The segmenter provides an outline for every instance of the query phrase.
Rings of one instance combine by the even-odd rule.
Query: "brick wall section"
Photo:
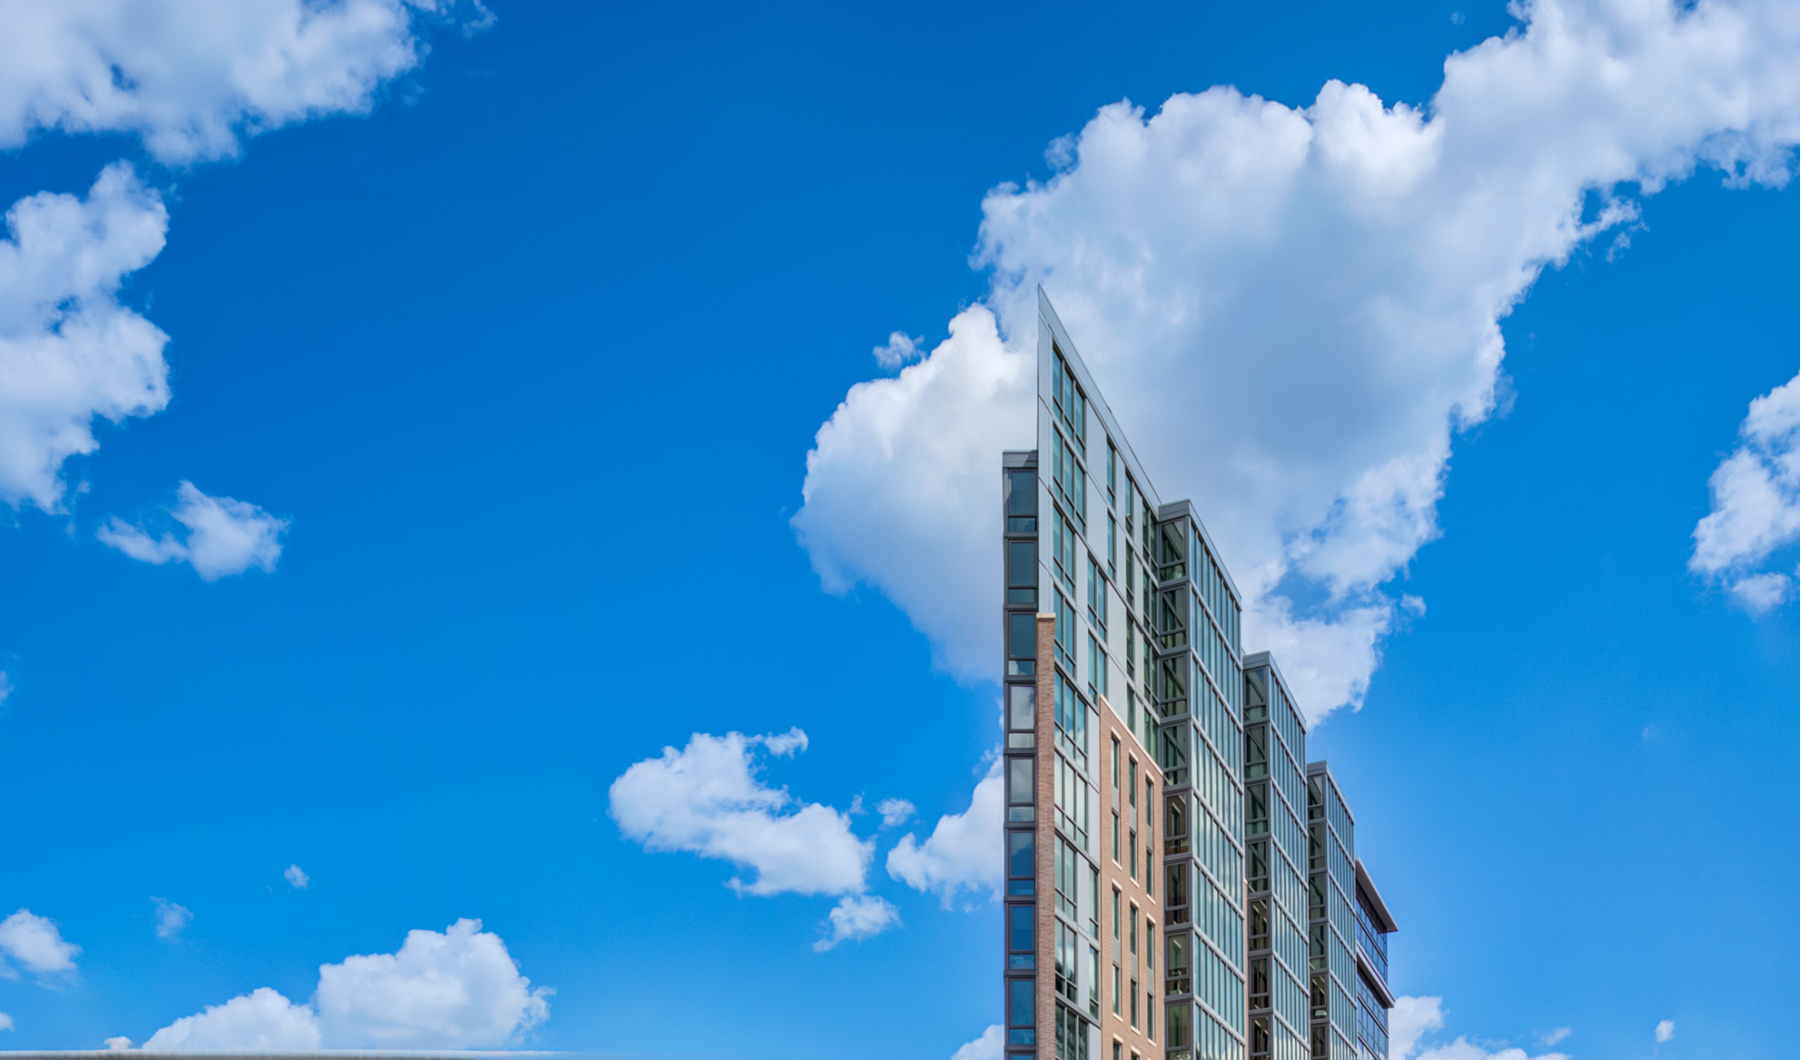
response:
[[[1114,1041],[1122,1043],[1121,1057],[1127,1060],[1135,1053],[1145,1060],[1162,1060],[1159,1028],[1150,1026],[1142,999],[1138,1029],[1130,1025],[1130,984],[1134,967],[1127,925],[1120,925],[1118,955],[1123,993],[1115,1017],[1111,983],[1113,929],[1110,892],[1115,886],[1121,893],[1121,914],[1129,918],[1131,904],[1138,905],[1140,926],[1139,954],[1136,960],[1140,995],[1158,998],[1153,1018],[1160,1023],[1164,954],[1161,950],[1163,922],[1158,899],[1147,892],[1143,881],[1161,870],[1161,858],[1146,853],[1146,847],[1161,853],[1162,776],[1151,753],[1103,699],[1099,711],[1100,723],[1097,744],[1100,783],[1099,814],[1096,823],[1101,871],[1102,1013],[1099,1055],[1090,1060],[1111,1060]],[[1137,763],[1138,811],[1138,872],[1136,880],[1129,874],[1131,807],[1125,787],[1129,774],[1126,763],[1134,758]],[[1113,790],[1111,742],[1119,740],[1121,781],[1116,803]],[[1111,814],[1120,813],[1120,861],[1112,860]],[[1156,953],[1147,955],[1142,923],[1146,918],[1156,926]],[[1154,782],[1153,795],[1147,799],[1143,792],[1146,775]],[[1166,882],[1156,878],[1157,897]]]

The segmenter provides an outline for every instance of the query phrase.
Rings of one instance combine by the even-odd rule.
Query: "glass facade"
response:
[[[1357,970],[1353,952],[1355,932],[1352,909],[1355,880],[1350,852],[1353,848],[1353,817],[1328,766],[1322,761],[1308,766],[1308,848],[1309,992],[1311,1054],[1320,1060],[1351,1060],[1356,1054],[1356,1022]]]
[[[1245,729],[1244,771],[1248,806],[1246,830],[1251,872],[1247,882],[1250,931],[1248,946],[1251,974],[1249,1051],[1252,1060],[1302,1060],[1309,1055],[1306,944],[1307,833],[1303,824],[1306,804],[1305,724],[1271,657],[1263,653],[1245,659]]]
[[[1145,692],[1164,779],[1165,903],[1168,907],[1165,1020],[1169,1026],[1166,1055],[1171,1060],[1242,1060],[1246,1053],[1246,836],[1242,706],[1243,680],[1238,639],[1240,605],[1199,520],[1185,502],[1143,510],[1144,594],[1154,602],[1144,670]],[[1180,1025],[1185,1041],[1177,1044],[1175,1026]]]

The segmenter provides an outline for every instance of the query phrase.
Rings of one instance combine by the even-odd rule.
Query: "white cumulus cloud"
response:
[[[146,1051],[247,1051],[333,1049],[473,1049],[498,1047],[513,1042],[549,1017],[548,988],[531,988],[497,934],[482,931],[479,920],[461,919],[442,932],[413,930],[396,953],[353,956],[340,963],[321,965],[319,986],[309,1004],[296,1004],[271,988],[260,988],[160,1029],[142,1046]]]
[[[655,851],[685,851],[730,862],[757,874],[748,884],[734,877],[732,887],[753,894],[859,894],[865,890],[866,870],[873,855],[874,841],[859,839],[852,830],[850,814],[816,803],[801,803],[784,789],[766,786],[759,777],[758,751],[781,757],[806,748],[806,735],[797,728],[785,734],[759,736],[694,734],[684,749],[665,747],[662,756],[635,763],[610,786],[610,812],[624,835]]]
[[[497,934],[482,931],[479,920],[461,919],[443,932],[411,930],[398,953],[348,957],[342,964],[322,966],[316,1001],[323,1038],[333,1048],[431,1049],[499,1046],[543,1022],[550,1015],[545,988],[532,989]]]
[[[1658,1044],[1666,1043],[1674,1037],[1675,1026],[1673,1020],[1662,1020],[1655,1026],[1655,1039]]]
[[[0,243],[0,498],[15,507],[28,502],[48,511],[59,511],[66,488],[59,475],[66,458],[95,451],[94,420],[115,422],[160,411],[169,402],[168,367],[162,354],[169,337],[119,300],[124,277],[148,264],[164,247],[168,215],[157,194],[143,186],[128,165],[107,166],[84,198],[44,192],[17,201],[6,214],[8,238]]]
[[[1396,998],[1395,1007],[1389,1012],[1389,1060],[1406,1060],[1416,1048],[1424,1035],[1441,1029],[1444,1022],[1442,998],[1434,996],[1404,996]]]
[[[186,907],[159,897],[152,897],[156,910],[155,934],[159,939],[170,940],[175,939],[192,919],[193,915]]]
[[[961,813],[943,815],[922,844],[910,833],[903,837],[886,859],[888,874],[920,891],[937,894],[947,909],[963,889],[975,892],[985,889],[999,896],[1002,860],[1002,784],[1000,761],[997,757],[986,776],[976,784],[969,808]]]
[[[829,913],[826,924],[827,934],[814,944],[815,951],[826,951],[845,941],[859,940],[877,935],[900,922],[898,910],[883,898],[872,895],[861,896],[845,895]]]
[[[273,989],[265,987],[183,1018],[155,1032],[144,1044],[144,1050],[173,1052],[311,1050],[321,1047],[321,1036],[317,1018],[310,1007],[293,1003]]]
[[[1523,26],[1447,59],[1443,84],[1424,110],[1385,105],[1364,87],[1328,81],[1308,107],[1292,107],[1222,88],[1170,97],[1153,114],[1126,102],[1108,106],[1051,154],[1058,171],[1045,183],[1000,186],[986,197],[976,259],[993,272],[986,300],[953,318],[949,339],[894,377],[857,384],[817,434],[794,527],[828,591],[865,583],[888,595],[930,639],[940,663],[965,679],[991,678],[999,651],[998,453],[1032,444],[1037,286],[1045,287],[1164,498],[1193,498],[1246,597],[1245,647],[1277,649],[1311,718],[1361,702],[1396,611],[1391,584],[1438,531],[1436,514],[1456,433],[1493,416],[1504,388],[1502,321],[1543,271],[1637,219],[1642,199],[1703,164],[1722,168],[1732,183],[1785,184],[1791,147],[1800,135],[1800,19],[1776,0],[1679,5],[1660,0],[1536,0],[1516,6]]]
[[[952,1055],[951,1060],[1001,1060],[1003,1053],[1003,1028],[996,1024],[988,1027],[981,1036],[964,1044]]]
[[[296,864],[292,864],[283,873],[283,877],[293,888],[304,889],[308,887],[311,878]]]
[[[1776,551],[1800,539],[1800,380],[1800,375],[1752,401],[1738,433],[1738,446],[1710,476],[1711,511],[1696,525],[1689,569],[1726,584],[1733,597],[1752,614],[1762,614],[1779,606],[1791,597],[1792,583],[1787,573],[1757,569]]]
[[[63,939],[56,923],[47,918],[33,914],[29,909],[21,908],[0,922],[0,958],[0,977],[17,978],[19,969],[38,975],[72,975],[77,969],[74,959],[82,948]]]
[[[83,0],[0,0],[0,108],[0,149],[17,148],[39,129],[78,133],[124,133],[141,137],[147,149],[163,163],[181,164],[236,155],[241,137],[327,114],[367,111],[380,84],[417,66],[424,52],[414,35],[412,12],[441,10],[452,5],[431,0]]]
[[[10,1031],[15,1029],[14,1021],[12,1017],[4,1012],[0,1012],[0,1030]]]
[[[187,530],[181,539],[168,531],[156,538],[144,529],[114,517],[96,533],[99,540],[133,558],[155,564],[176,561],[189,563],[205,582],[241,573],[253,566],[272,573],[280,556],[288,520],[274,517],[256,505],[227,497],[210,497],[185,480],[179,486],[177,503],[166,513]]]

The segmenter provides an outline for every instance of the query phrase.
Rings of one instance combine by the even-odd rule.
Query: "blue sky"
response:
[[[142,414],[95,421],[92,452],[43,456],[43,443],[0,438],[0,570],[11,604],[0,617],[0,778],[0,1048],[98,1048],[247,996],[232,1027],[304,1044],[513,1045],[635,1056],[949,1057],[992,1023],[998,1006],[980,782],[996,739],[996,685],[964,660],[996,657],[957,617],[990,615],[945,527],[964,494],[921,505],[897,483],[945,481],[914,445],[935,411],[986,430],[952,439],[981,461],[1013,423],[956,388],[958,365],[1004,369],[1015,293],[1043,281],[1165,495],[1192,492],[1290,674],[1314,658],[1312,757],[1329,757],[1358,815],[1358,846],[1399,920],[1391,975],[1397,993],[1440,1001],[1410,1058],[1784,1056],[1791,831],[1798,650],[1790,584],[1800,512],[1789,382],[1800,370],[1790,317],[1800,202],[1782,183],[1800,105],[1766,72],[1792,66],[1800,40],[1763,5],[1702,7],[1724,44],[1652,4],[1541,4],[1526,28],[1499,4],[1253,6],[648,8],[501,3],[437,11],[359,0],[350,9],[390,19],[273,87],[126,79],[117,105],[54,110],[71,72],[0,50],[0,204],[110,204],[149,228],[87,228],[121,285],[73,280],[57,254],[8,258],[0,334],[4,418],[29,420],[31,365],[125,349],[140,361],[93,379],[149,379]],[[1355,179],[1310,169],[1274,207],[1227,179],[1198,193],[1161,181],[1190,148],[1275,158],[1289,130],[1354,128],[1359,96],[1316,102],[1333,78],[1443,121],[1442,147],[1379,107]],[[82,43],[117,67],[209,69],[208,4],[158,4],[164,34],[129,35],[106,2],[62,18],[0,4],[0,19]],[[1514,119],[1508,101],[1586,83],[1493,74],[1555,25],[1633,73],[1626,89],[1568,89],[1566,126]],[[444,967],[462,969],[483,1012],[409,1017],[341,1000],[357,983],[401,994]],[[1211,471],[1239,407],[1268,413],[1257,454],[1293,452],[1263,493]],[[1233,383],[1229,364],[1388,383],[1368,400]],[[1524,157],[1552,191],[1510,214],[1459,195]],[[1132,227],[1174,234],[1122,273],[1058,256]],[[1153,402],[1155,352],[1174,351],[1175,392],[1208,395],[1188,421]],[[1559,188],[1590,229],[1491,254],[1560,209]],[[1217,85],[1284,105],[1275,113],[1218,93],[1158,126],[1163,101]],[[1741,71],[1748,104],[1722,119],[1687,107]],[[76,349],[82,314],[161,329]],[[1434,104],[1453,52],[1496,80]],[[1379,301],[1413,330],[1369,338],[1343,323]],[[1201,201],[1268,224],[1247,236],[1183,212]],[[896,332],[931,356],[898,371],[870,356]],[[1214,331],[1142,323],[1184,298]],[[1499,313],[1503,374],[1479,359],[1481,324]],[[249,18],[279,41],[292,5],[272,0]],[[1376,466],[1406,470],[1391,493],[1357,493]],[[354,91],[307,95],[339,58]],[[1592,142],[1640,151],[1601,166],[1575,154]],[[1467,244],[1421,251],[1453,212]],[[804,843],[799,855],[756,846],[762,826]],[[1116,143],[1147,145],[1159,162],[1133,172]],[[64,419],[82,424],[108,405],[79,396]],[[887,426],[860,418],[877,398],[901,410]]]

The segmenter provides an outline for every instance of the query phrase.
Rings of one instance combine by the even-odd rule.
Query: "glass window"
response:
[[[1251,785],[1248,790],[1248,808],[1246,828],[1246,834],[1251,835],[1266,834],[1269,829],[1269,808],[1268,789],[1266,782]]]
[[[1007,473],[1005,483],[1007,523],[1007,532],[1036,532],[1037,495],[1036,472],[1029,470],[1014,470]]]
[[[1009,851],[1008,856],[1009,876],[1017,878],[1030,877],[1034,875],[1035,865],[1035,835],[1031,830],[1009,831]]]
[[[1108,564],[1116,573],[1117,553],[1117,525],[1115,517],[1109,513],[1107,519],[1108,527],[1107,534]]]
[[[1007,686],[1009,710],[1009,728],[1018,731],[1029,731],[1035,729],[1035,695],[1036,689],[1034,685],[1015,684]]]
[[[1099,916],[1100,875],[1097,867],[1090,867],[1090,886],[1087,893],[1088,930],[1091,935],[1098,937],[1100,933]]]
[[[1032,760],[1027,757],[1015,757],[1008,759],[1009,778],[1008,782],[1009,796],[1009,803],[1013,805],[1030,805],[1034,800]]]
[[[1089,1009],[1090,1015],[1097,1020],[1099,1016],[1100,1004],[1100,971],[1101,967],[1099,949],[1090,945]]]
[[[1107,585],[1104,577],[1099,572],[1097,562],[1091,554],[1088,558],[1086,570],[1088,590],[1087,604],[1089,620],[1102,631],[1103,636],[1108,623]]]
[[[1245,673],[1246,689],[1245,714],[1246,720],[1256,720],[1266,717],[1267,711],[1266,678],[1262,670],[1252,670]]]
[[[1035,984],[1033,979],[1014,979],[1009,981],[1010,994],[1009,1015],[1009,1025],[1013,1027],[1033,1027],[1035,1017]],[[1015,1035],[1013,1044],[1032,1044],[1028,1041],[1020,1041]]]
[[[1248,779],[1268,776],[1269,759],[1267,727],[1263,725],[1256,725],[1248,728],[1246,735],[1246,754],[1245,775]]]
[[[1181,796],[1177,795],[1168,797],[1166,804],[1165,838],[1171,843],[1170,854],[1183,852],[1173,848],[1175,844],[1186,838],[1187,828],[1185,821],[1185,799]],[[1181,843],[1184,850],[1186,843]]]
[[[1035,541],[1009,540],[1007,544],[1007,567],[1008,587],[1007,604],[1012,605],[1035,605],[1037,601],[1037,557]]]
[[[1269,890],[1269,875],[1267,841],[1260,840],[1248,846],[1248,864],[1247,873],[1249,877],[1248,890],[1252,892],[1260,892]]]
[[[1116,943],[1120,938],[1121,904],[1121,892],[1116,888],[1112,890],[1111,916],[1112,936]]]
[[[1122,969],[1118,964],[1114,964],[1112,970],[1112,1003],[1111,1008],[1114,1015],[1121,1015],[1122,993]],[[1115,1045],[1115,1057],[1118,1049]]]
[[[1138,868],[1137,844],[1138,836],[1136,829],[1129,832],[1130,842],[1128,855],[1129,859],[1128,872],[1132,879],[1136,880]]]
[[[1116,493],[1117,465],[1117,453],[1116,449],[1109,439],[1107,449],[1107,488],[1109,495],[1109,504]]]
[[[1055,643],[1064,666],[1073,672],[1075,667],[1073,652],[1075,645],[1075,631],[1076,621],[1072,609],[1063,595],[1059,591],[1055,596],[1055,618],[1054,631]]]
[[[1036,625],[1035,614],[1030,612],[1009,612],[1008,617],[1008,655],[1010,659],[1034,659],[1036,655]]]
[[[1178,862],[1167,866],[1168,884],[1165,895],[1167,904],[1174,906],[1187,905],[1187,864]],[[1178,916],[1171,913],[1170,918],[1173,922],[1185,919],[1185,914]]]
[[[1170,1049],[1186,1047],[1188,1043],[1188,1033],[1189,1029],[1188,1016],[1190,1010],[1185,1005],[1165,1006],[1165,1018],[1167,1025],[1166,1044]]]
[[[1250,903],[1249,927],[1250,939],[1248,950],[1253,951],[1270,949],[1270,924],[1267,900],[1260,899]]]
[[[1114,862],[1119,862],[1121,857],[1120,844],[1120,818],[1118,813],[1114,812],[1111,816],[1111,855]]]
[[[1035,906],[1031,904],[1016,904],[1008,906],[1009,918],[1009,949],[1013,952],[1033,952],[1035,948]]]

